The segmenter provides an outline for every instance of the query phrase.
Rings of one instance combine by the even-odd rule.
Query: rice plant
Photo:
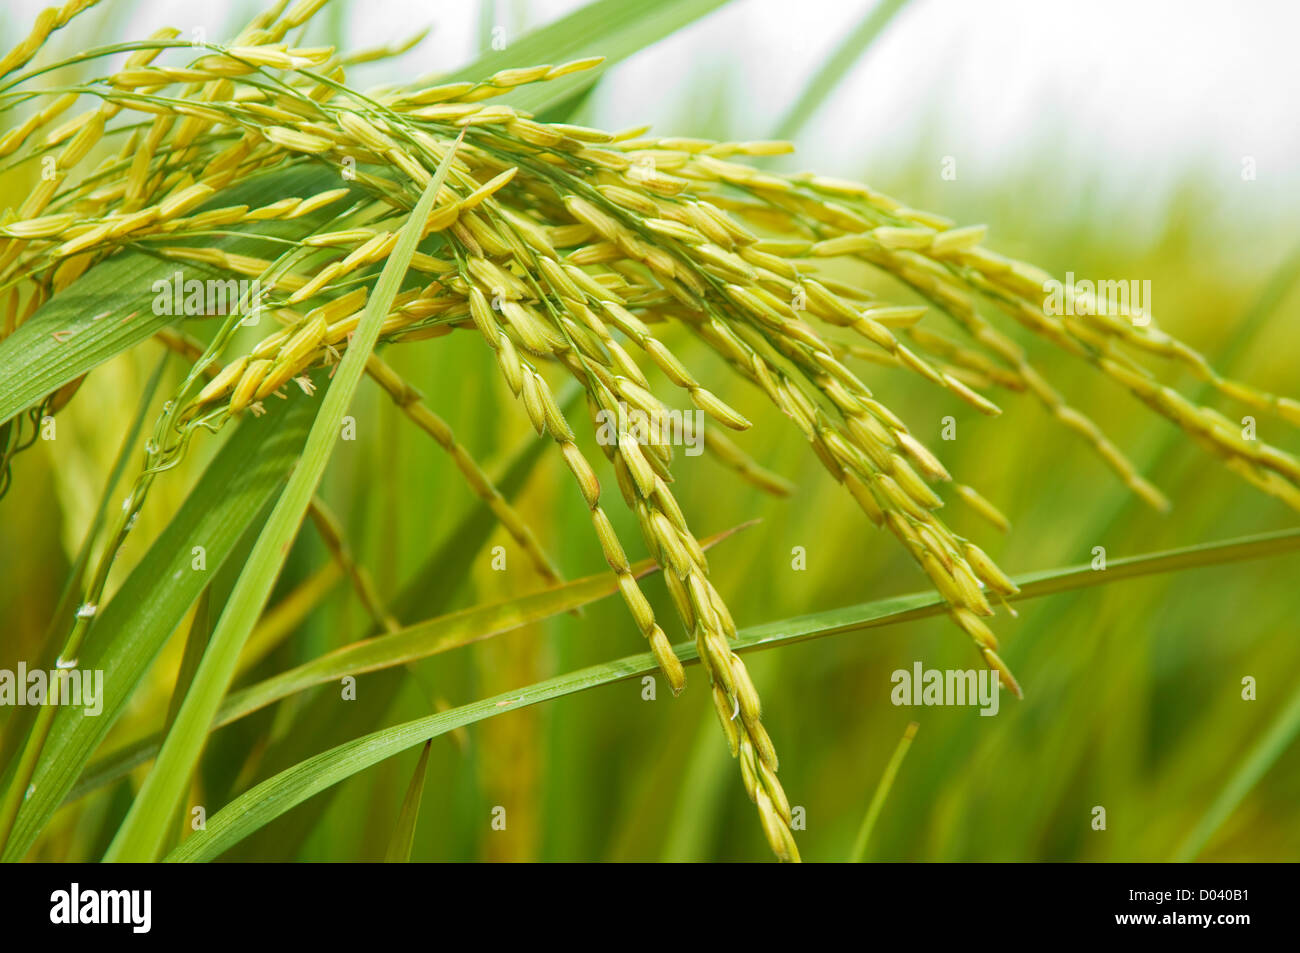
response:
[[[1126,392],[1253,488],[1300,510],[1300,460],[1234,421],[1241,411],[1300,427],[1300,402],[1224,375],[1139,305],[1056,284],[1048,271],[992,250],[984,225],[963,225],[854,181],[768,171],[763,159],[793,151],[789,141],[723,142],[575,125],[558,112],[606,66],[571,21],[462,73],[358,89],[347,73],[403,49],[352,51],[298,41],[326,0],[274,3],[223,44],[192,39],[171,27],[52,60],[38,55],[95,2],[75,0],[44,14],[0,64],[0,172],[25,183],[0,214],[0,389],[5,507],[22,505],[21,455],[107,360],[151,346],[185,369],[156,412],[146,391],[134,427],[147,434],[141,455],[127,437],[117,495],[105,494],[41,650],[60,668],[99,667],[107,674],[102,716],[42,703],[8,734],[0,833],[6,860],[28,855],[63,802],[136,773],[130,804],[103,848],[107,861],[213,858],[293,806],[369,765],[485,717],[647,669],[642,662],[550,681],[366,734],[280,772],[227,779],[231,803],[196,830],[185,825],[209,733],[313,687],[404,665],[617,594],[671,693],[707,692],[771,853],[797,862],[796,826],[768,724],[800,712],[766,713],[740,650],[759,644],[737,629],[734,594],[715,584],[706,550],[721,540],[694,529],[675,489],[672,440],[703,412],[702,447],[736,480],[780,497],[790,488],[725,433],[760,429],[722,396],[743,380],[793,426],[762,439],[804,441],[852,508],[900,547],[935,594],[892,612],[941,611],[1010,692],[1022,695],[989,620],[1027,592],[945,515],[949,501],[1002,532],[1009,527],[981,473],[953,471],[890,397],[890,375],[868,388],[864,367],[912,375],[942,397],[992,418],[1012,396],[1037,404],[1088,447],[1141,502],[1163,512],[1171,503],[1088,412],[1069,404],[1044,367],[1061,357]],[[357,557],[318,488],[365,376],[438,447],[544,588],[416,622]],[[565,470],[589,522],[544,535],[397,366],[399,355],[444,347],[465,336],[492,355],[502,391]],[[323,599],[306,587],[274,603],[277,582],[308,519],[367,619],[366,635],[249,684],[244,676],[290,639]],[[200,454],[212,454],[193,507],[120,565],[159,491]],[[549,551],[586,532],[597,542],[608,572],[568,582]],[[389,856],[410,857],[429,749],[426,743]],[[145,674],[174,633],[185,641],[171,695],[146,691]],[[126,746],[91,761],[118,718],[144,705],[144,729]],[[869,622],[826,618],[810,632],[790,627],[776,643]],[[642,580],[660,574],[673,617],[654,608]],[[637,562],[617,524],[631,520],[649,559]],[[708,359],[709,374],[684,357],[683,342]],[[1182,379],[1203,385],[1195,400],[1174,385]],[[1291,543],[1253,541],[1240,556]],[[211,581],[217,566],[228,566],[229,587]],[[541,48],[554,62],[524,62]],[[987,454],[1016,453],[1011,440]]]

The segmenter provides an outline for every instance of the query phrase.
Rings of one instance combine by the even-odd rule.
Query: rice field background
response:
[[[1299,556],[1286,550],[1256,560],[1211,556],[1201,565],[1016,602],[1017,619],[998,611],[999,652],[1025,692],[1021,701],[1004,691],[996,718],[969,707],[898,707],[889,700],[895,670],[983,668],[970,640],[942,617],[834,634],[747,655],[805,861],[851,860],[873,796],[884,796],[860,855],[874,861],[1293,861],[1300,858]],[[745,82],[754,52],[728,50],[719,35],[772,14],[771,6],[739,0],[714,14],[699,2],[700,20],[636,54],[666,28],[640,21],[594,90],[564,105],[566,122],[613,130],[653,121],[655,135],[748,141],[788,137],[811,151],[753,160],[763,170],[817,170],[867,183],[915,208],[990,227],[990,245],[1060,276],[1149,281],[1159,324],[1228,375],[1274,395],[1300,397],[1300,244],[1294,228],[1298,193],[1277,181],[1297,165],[1293,142],[1263,138],[1280,116],[1260,118],[1245,142],[1189,143],[1151,195],[1107,163],[1105,142],[1027,131],[1003,161],[964,161],[962,129],[925,73],[921,27],[944,0],[808,7],[806,50],[771,68],[787,79],[785,100],[757,103]],[[371,861],[408,855],[414,861],[767,861],[772,855],[718,725],[706,673],[691,665],[686,692],[674,698],[662,676],[618,681],[497,715],[405,749],[307,800],[230,847],[221,860]],[[977,487],[1012,523],[1005,535],[951,500],[943,516],[1014,576],[1111,560],[1296,528],[1295,510],[1256,489],[1092,368],[1004,322],[1047,380],[1105,431],[1174,506],[1160,514],[1127,488],[1087,445],[1023,393],[989,390],[1004,413],[992,418],[908,371],[857,361],[852,370],[937,453],[956,480]],[[700,538],[743,526],[708,550],[710,577],[742,629],[931,589],[911,557],[857,508],[785,416],[684,328],[655,326],[675,355],[754,426],[732,437],[758,465],[790,483],[788,496],[763,493],[708,456],[675,455],[673,494]],[[334,445],[318,491],[379,599],[402,623],[523,597],[546,586],[439,447],[365,378],[349,408],[356,438]],[[184,800],[208,816],[275,774],[366,734],[646,651],[637,626],[617,595],[410,664],[357,676],[353,701],[337,680],[292,695],[211,734]],[[63,593],[144,394],[154,392],[124,459],[129,482],[156,416],[189,367],[150,340],[98,366],[56,416],[58,435],[16,455],[0,514],[0,669],[54,664]],[[501,486],[566,581],[609,572],[564,459],[535,434],[478,335],[461,331],[433,341],[386,346],[381,353]],[[257,634],[268,648],[236,671],[236,691],[371,634],[373,619],[310,519],[286,556]],[[189,634],[222,606],[255,544],[257,522],[169,639],[90,764],[171,725]],[[150,772],[147,762],[63,805],[18,860],[81,861],[103,859]],[[236,428],[194,442],[179,465],[160,474],[106,581],[109,600],[161,534]],[[94,43],[141,37],[167,22],[190,34],[181,7],[112,0],[54,36],[43,56],[66,57]],[[856,98],[873,96],[872,60],[903,51],[917,64],[907,136],[845,121]],[[471,60],[504,24],[506,44],[568,11],[541,4],[480,3],[461,34],[434,31],[431,49]],[[308,27],[308,44],[353,47],[358,8],[337,0]],[[0,706],[0,764],[11,783],[34,712]],[[410,53],[357,68],[364,85],[455,69],[461,62],[415,62]],[[1235,419],[1254,412],[1208,393],[1193,373],[1162,363],[1163,381]],[[685,639],[664,581],[653,574],[643,588],[673,643]],[[36,182],[31,167],[0,170],[0,209],[19,207]],[[611,505],[609,515],[633,562],[648,557],[633,514]],[[1255,412],[1260,440],[1300,453],[1296,427]],[[436,3],[392,17],[392,42],[445,14]],[[259,7],[217,4],[213,38],[234,33]],[[5,9],[2,48],[24,36],[36,10]],[[1231,15],[1216,7],[1192,16],[1286,17],[1283,5],[1259,3]],[[887,792],[880,780],[911,722],[916,732]],[[914,301],[895,281],[847,272],[884,296]],[[168,821],[169,848],[191,835],[190,817]],[[1118,126],[1136,121],[1118,97],[1108,104]],[[920,326],[952,330],[932,308]]]

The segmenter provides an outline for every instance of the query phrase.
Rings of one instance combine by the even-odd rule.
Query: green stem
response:
[[[906,729],[885,769],[859,830],[849,861],[857,864],[863,862],[870,837],[885,801],[891,789],[897,774],[919,727],[918,722],[910,722]]]

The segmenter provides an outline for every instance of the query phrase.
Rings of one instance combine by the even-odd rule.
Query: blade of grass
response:
[[[119,449],[76,562],[61,594],[55,615],[46,634],[46,642],[57,645],[57,638],[67,630],[67,619],[72,617],[85,573],[88,567],[93,543],[104,525],[112,496],[125,471],[142,429],[150,405],[156,392],[171,353],[165,352],[145,387],[137,412]]]
[[[617,579],[610,573],[604,572],[522,597],[483,606],[476,606],[410,626],[392,633],[358,641],[226,697],[213,727],[221,726],[300,691],[344,677],[394,667],[430,657],[508,632],[608,597],[618,591]],[[660,568],[648,558],[631,567],[634,577],[643,578]],[[745,524],[700,542],[705,549],[751,524]]]
[[[385,857],[385,861],[391,863],[409,863],[414,843],[415,831],[426,778],[428,761],[432,743],[431,738],[425,744],[405,796],[399,817],[397,826]]]
[[[920,725],[916,722],[910,722],[885,768],[863,820],[849,858],[851,863],[860,863],[864,860],[869,839],[898,772]]]
[[[209,578],[225,562],[243,530],[259,516],[299,450],[313,404],[303,400],[287,412],[284,424],[236,432],[179,512],[101,616],[79,660],[87,669],[105,671],[104,710],[100,717],[84,717],[79,709],[63,708],[58,710],[16,823],[13,843],[7,844],[4,859],[17,860],[42,827],[85,762],[122,713],[132,692]],[[208,567],[197,571],[193,563],[196,543],[203,550]],[[168,586],[158,587],[160,577],[168,580]]]
[[[73,616],[82,581],[88,566],[93,546],[104,524],[111,498],[133,452],[169,356],[164,354],[146,385],[135,416],[125,434],[77,556],[67,579],[44,637],[44,657],[40,667],[46,669],[54,665],[61,645],[60,636],[66,633],[68,622]],[[0,773],[0,789],[5,792],[4,802],[0,809],[0,849],[4,846],[18,810],[20,791],[30,783],[34,762],[23,764],[29,745],[34,760],[44,742],[43,737],[38,744],[29,734],[32,724],[41,721],[42,708],[35,709],[21,708],[8,729],[15,744],[24,743],[24,755],[9,760],[6,769]]]
[[[174,723],[182,702],[192,682],[211,635],[211,584],[202,593],[189,630],[175,684],[168,705],[164,730],[164,735]]]
[[[1288,703],[1266,733],[1249,752],[1198,823],[1174,853],[1173,861],[1188,862],[1195,860],[1215,833],[1300,734],[1300,686],[1296,687]]]
[[[321,753],[283,771],[240,795],[208,820],[206,830],[195,833],[165,858],[170,861],[200,861],[214,858],[289,809],[362,770],[431,737],[511,711],[611,683],[645,675],[658,669],[652,653],[642,653],[561,675],[527,687],[369,734]],[[1112,561],[1110,569],[1098,572],[1085,567],[1043,571],[1018,580],[1022,590],[1014,599],[1021,600],[1072,589],[1100,585],[1127,578],[1255,558],[1300,549],[1300,528]],[[768,649],[826,636],[882,626],[943,612],[945,604],[937,593],[919,593],[767,624],[742,631],[731,647],[738,652]],[[684,665],[697,661],[694,642],[673,646]]]
[[[164,736],[171,730],[184,698],[188,692],[212,632],[212,587],[211,583],[200,596],[187,636],[175,684],[168,702],[166,718],[162,732]],[[169,829],[166,842],[167,849],[173,848],[180,838],[183,815],[179,813]]]
[[[312,687],[341,679],[345,676],[380,671],[428,658],[509,632],[611,596],[618,591],[617,579],[610,572],[603,572],[518,598],[474,607],[427,620],[381,636],[360,640],[226,696],[212,722],[212,731],[221,728],[271,704]],[[79,782],[70,800],[120,777],[156,755],[164,735],[154,735],[98,761],[87,770],[95,784]],[[700,540],[705,551],[751,525],[752,521]],[[632,564],[631,572],[638,580],[660,569],[651,559]]]
[[[395,247],[384,266],[358,326],[326,392],[298,464],[260,536],[212,636],[189,693],[151,771],[106,856],[107,861],[152,860],[158,856],[168,819],[179,801],[207,738],[209,726],[229,685],[242,648],[266,602],[338,438],[340,426],[408,266],[460,140],[447,153],[403,229]]]
[[[341,579],[343,573],[337,561],[331,559],[264,613],[248,639],[236,670],[237,676],[253,668],[291,636]]]
[[[264,513],[296,460],[319,402],[294,394],[273,418],[245,420],[226,441],[174,517],[99,616],[78,659],[85,670],[104,670],[104,709],[99,717],[86,717],[80,708],[61,706],[56,713],[31,780],[31,793],[24,798],[1,860],[17,861],[25,854],[121,714],[146,671],[210,579],[221,568],[244,533]],[[207,569],[200,572],[194,569],[195,547],[202,547]]]
[[[1299,528],[1142,555],[1109,560],[1106,570],[1097,571],[1086,565],[1043,571],[1015,577],[1021,591],[1007,600],[1015,602],[1147,575],[1215,565],[1275,555],[1300,549],[1300,532]],[[742,642],[746,648],[762,648],[769,644],[784,644],[841,632],[892,624],[939,615],[945,611],[945,603],[935,592],[895,597],[868,604],[827,611],[780,622],[766,624],[746,630],[750,635]]]

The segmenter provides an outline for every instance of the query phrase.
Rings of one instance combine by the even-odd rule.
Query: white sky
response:
[[[1220,2],[1181,0],[912,0],[799,136],[800,165],[845,175],[859,175],[874,162],[910,155],[925,133],[933,137],[935,172],[941,155],[955,155],[961,175],[996,177],[1015,172],[1026,154],[1036,155],[1035,175],[1059,175],[1070,184],[1098,181],[1105,193],[1159,201],[1185,170],[1200,170],[1236,202],[1259,212],[1295,211],[1300,184],[1300,68],[1294,39],[1300,31],[1300,4],[1291,0]],[[686,35],[621,68],[605,92],[601,117],[617,126],[635,102],[647,120],[672,117],[675,103],[691,98],[691,81],[669,79],[677,69],[714,72],[732,94],[731,136],[763,137],[871,3],[828,0],[742,0]],[[1254,157],[1257,179],[1244,188],[1241,175],[1245,155]]]

